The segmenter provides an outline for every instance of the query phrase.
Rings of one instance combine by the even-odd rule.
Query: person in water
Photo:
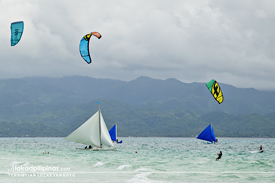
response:
[[[92,149],[92,146],[90,144],[89,149]]]
[[[87,149],[87,146],[85,146],[85,149]]]
[[[222,156],[222,151],[219,152],[221,153],[217,153],[218,157],[216,159],[217,162]]]
[[[260,145],[260,147],[259,151],[262,152],[263,152],[262,147],[262,145]]]

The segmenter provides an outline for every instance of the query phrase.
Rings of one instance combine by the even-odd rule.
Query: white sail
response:
[[[104,120],[102,115],[100,111],[97,111],[96,113],[83,124],[68,136],[64,139],[71,141],[97,147],[101,147],[101,144],[104,145],[111,147],[115,147],[112,141]]]
[[[100,147],[99,130],[99,111],[97,112],[83,124],[68,136],[64,139],[75,142],[80,143],[87,145],[91,145],[96,147]]]
[[[114,145],[111,139],[109,132],[107,128],[104,120],[102,115],[100,115],[101,131],[101,142],[102,144],[110,147],[114,147]]]

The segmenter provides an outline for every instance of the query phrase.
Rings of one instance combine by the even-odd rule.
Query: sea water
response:
[[[83,148],[83,145],[67,141],[63,138],[0,138],[0,183],[13,182],[23,183],[26,182],[74,182],[133,183],[163,183],[186,182],[275,182],[275,139],[263,138],[219,138],[219,144],[207,144],[200,140],[193,138],[119,138],[119,140],[123,140],[123,144],[116,144],[117,151],[102,151],[76,150],[76,148]],[[217,155],[221,150],[223,154],[219,161],[216,161]],[[261,144],[263,147],[264,153],[258,153]]]

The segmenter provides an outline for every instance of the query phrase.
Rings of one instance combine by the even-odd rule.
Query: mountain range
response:
[[[103,115],[109,130],[116,123],[118,127],[118,136],[133,136],[182,137],[196,137],[208,124],[212,123],[216,136],[221,137],[275,137],[275,91],[261,91],[250,88],[237,88],[231,85],[219,83],[224,96],[224,103],[218,104],[212,96],[204,83],[184,83],[175,79],[160,80],[142,76],[129,82],[109,79],[99,79],[81,76],[70,76],[59,78],[45,78],[37,77],[0,80],[0,137],[53,136],[64,137],[73,131],[98,110],[96,102],[100,102]]]

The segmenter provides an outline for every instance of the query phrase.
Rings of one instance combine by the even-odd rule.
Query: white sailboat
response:
[[[110,136],[109,132],[107,128],[100,110],[100,104],[99,106],[99,110],[91,117],[84,123],[78,128],[68,136],[64,139],[71,141],[87,145],[88,146],[92,146],[93,148],[88,150],[100,151],[101,150],[116,150]]]

